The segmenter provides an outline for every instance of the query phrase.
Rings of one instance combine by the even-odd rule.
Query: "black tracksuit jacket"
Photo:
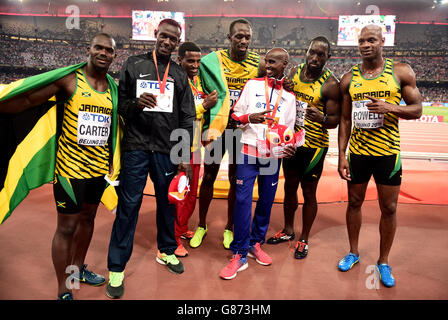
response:
[[[143,111],[137,107],[136,86],[137,79],[150,80],[158,80],[152,53],[152,51],[145,54],[129,57],[123,65],[119,76],[118,99],[118,112],[123,118],[125,122],[125,127],[121,150],[126,151],[136,150],[143,151],[154,151],[169,154],[172,147],[181,140],[170,141],[170,135],[173,130],[180,128],[185,129],[188,133],[189,145],[191,145],[193,137],[193,124],[196,116],[194,100],[188,81],[187,75],[180,65],[171,60],[168,78],[168,82],[174,81],[173,113],[157,112],[147,112]],[[168,62],[168,59],[157,58],[160,80],[162,81]]]

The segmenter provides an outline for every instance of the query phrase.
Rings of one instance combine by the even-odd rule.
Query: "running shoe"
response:
[[[247,257],[255,258],[258,263],[266,266],[272,264],[272,260],[270,256],[261,249],[260,243],[256,243],[254,246],[250,247],[248,253]]]
[[[294,240],[295,237],[295,233],[287,234],[284,229],[282,230],[281,230],[276,234],[272,237],[267,240],[267,243],[270,244],[276,244],[289,241],[292,240]]]
[[[238,254],[234,254],[228,265],[221,270],[220,275],[221,278],[228,280],[235,278],[238,272],[245,270],[248,266],[247,257],[246,258],[242,258],[242,256]]]
[[[94,286],[99,286],[105,283],[106,281],[104,277],[93,272],[88,270],[86,264],[84,264],[81,268],[80,272],[79,273],[79,277],[74,276],[76,277],[74,278],[82,283],[85,283]]]
[[[168,255],[164,253],[160,253],[158,250],[157,254],[156,261],[161,264],[167,266],[169,271],[176,274],[180,274],[184,272],[184,267],[182,263],[177,258],[175,254]]]
[[[192,238],[194,235],[196,233],[190,230],[188,230],[188,231],[184,233],[181,235],[181,239],[188,240],[192,239]]]
[[[338,266],[339,270],[344,272],[349,270],[356,264],[360,261],[360,257],[350,252],[350,253],[343,258],[339,261]]]
[[[74,300],[73,297],[72,293],[68,292],[61,294],[58,298],[57,300]]]
[[[174,253],[177,257],[184,257],[188,256],[188,252],[185,247],[181,244],[180,243]]]
[[[199,247],[202,243],[203,239],[206,235],[208,230],[207,228],[198,227],[195,232],[194,236],[191,238],[190,243],[190,247],[195,248]]]
[[[294,253],[294,257],[297,259],[302,259],[307,257],[308,251],[308,245],[307,241],[302,239],[303,240],[298,240],[296,244],[296,248]]]
[[[391,273],[392,269],[389,265],[385,263],[377,265],[379,264],[377,262],[376,267],[380,276],[380,279],[384,286],[389,287],[393,287],[395,284],[395,279]]]
[[[114,299],[121,298],[124,293],[124,287],[123,283],[124,275],[124,271],[122,272],[114,272],[110,271],[109,274],[109,281],[106,290],[106,294],[109,298]]]
[[[223,235],[223,247],[224,245],[225,249],[229,249],[230,247],[230,245],[233,240],[233,232],[231,230],[225,229]]]

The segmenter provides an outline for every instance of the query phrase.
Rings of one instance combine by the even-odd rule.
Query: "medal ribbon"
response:
[[[283,91],[283,86],[282,86],[279,93],[276,101],[274,107],[273,112],[271,112],[271,117],[274,118],[278,109],[279,103],[280,103]],[[266,75],[265,80],[265,90],[266,106],[267,110],[270,110],[270,103],[268,85],[268,79]],[[274,122],[270,120],[269,121],[269,126],[272,126]]]
[[[189,78],[189,83],[191,88],[193,91],[195,96],[198,97],[200,94],[199,90],[197,89],[198,83],[197,76],[195,76],[192,81]]]
[[[165,92],[167,79],[170,65],[170,60],[169,60],[162,82],[160,80],[159,72],[158,68],[156,54],[154,49],[153,53],[153,57],[157,73],[158,82],[159,84],[159,89],[162,96]]]

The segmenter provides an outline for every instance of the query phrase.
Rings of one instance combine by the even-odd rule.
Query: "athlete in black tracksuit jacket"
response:
[[[119,93],[118,112],[124,118],[125,128],[121,146],[122,154],[122,159],[118,191],[119,200],[117,208],[117,214],[112,231],[108,257],[108,270],[115,272],[122,272],[132,253],[134,235],[137,219],[143,196],[143,191],[147,180],[148,172],[153,183],[157,202],[156,220],[157,224],[157,240],[159,252],[169,255],[173,254],[177,246],[174,234],[175,206],[169,203],[167,195],[170,182],[177,172],[177,167],[170,158],[170,151],[178,141],[170,141],[171,132],[177,128],[185,129],[188,134],[182,156],[188,164],[190,159],[189,151],[193,136],[193,122],[196,116],[193,96],[190,89],[187,76],[183,69],[168,57],[157,57],[157,61],[159,76],[162,81],[169,59],[170,63],[167,84],[174,85],[173,112],[146,112],[137,106],[136,87],[137,79],[158,81],[157,72],[154,62],[152,51],[145,54],[129,57],[121,69],[119,79]]]

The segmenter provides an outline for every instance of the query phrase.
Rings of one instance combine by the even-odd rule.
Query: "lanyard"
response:
[[[197,97],[201,94],[200,93],[198,89],[198,81],[197,76],[193,76],[195,77],[191,80],[190,78],[189,81],[190,86],[194,93],[195,97]]]
[[[170,65],[170,60],[168,63],[162,82],[160,81],[159,72],[158,68],[156,55],[154,49],[153,53],[153,57],[157,73],[157,75],[159,86],[160,93],[163,95],[165,92],[167,79]]]
[[[282,86],[279,93],[276,101],[274,106],[273,113],[271,111],[271,117],[275,119],[276,112],[277,112],[280,101],[282,96],[283,90],[283,86]],[[270,102],[268,86],[268,79],[266,75],[265,80],[265,93],[266,103],[266,107],[269,112],[270,109]],[[274,122],[270,121],[269,126],[271,126],[274,124],[272,123]]]

